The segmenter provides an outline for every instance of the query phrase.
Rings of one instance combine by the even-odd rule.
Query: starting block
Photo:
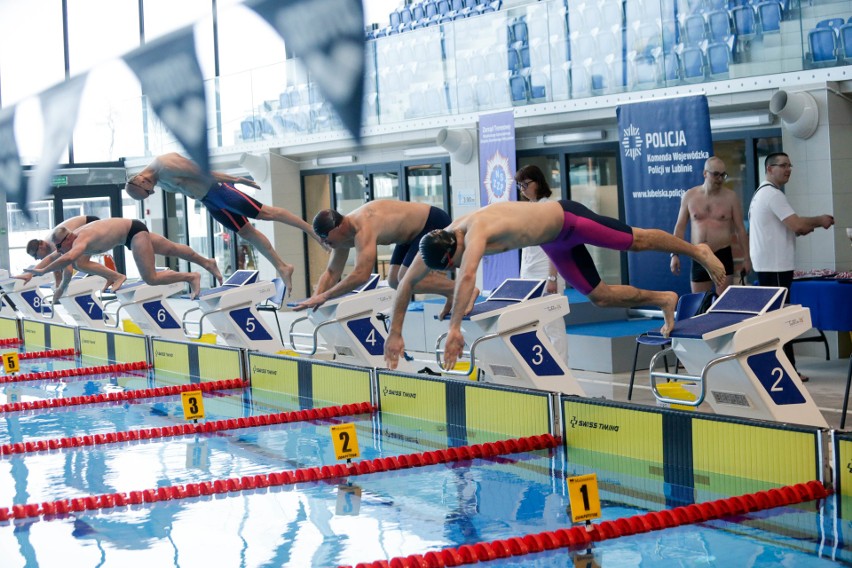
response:
[[[196,339],[201,337],[202,323],[208,317],[219,338],[228,346],[270,352],[280,350],[283,345],[280,336],[276,338],[270,331],[257,310],[257,304],[284,292],[277,289],[275,283],[268,281],[258,281],[259,272],[255,270],[236,270],[221,286],[202,291],[198,298],[198,307],[189,310],[183,315],[185,337]],[[199,335],[195,337],[189,335],[186,330],[187,314],[200,310],[202,314],[198,321]]]
[[[27,319],[39,319],[53,316],[53,311],[50,301],[45,299],[53,295],[54,275],[50,273],[39,276],[34,276],[27,282],[21,279],[9,278],[0,281],[0,287],[10,303],[16,306],[21,316]]]
[[[308,310],[308,315],[292,321],[289,331],[289,339],[292,349],[298,353],[310,356],[323,358],[329,354],[318,353],[319,335],[321,334],[335,360],[353,365],[380,368],[384,367],[384,347],[387,334],[384,324],[379,318],[379,313],[390,309],[395,295],[395,290],[388,287],[377,287],[381,276],[373,273],[367,283],[352,292],[329,300],[315,310]],[[309,321],[315,326],[311,334],[294,332],[296,326],[303,321]],[[312,337],[312,342],[309,349],[296,345],[296,337]]]
[[[119,306],[114,315],[116,325],[105,324],[109,328],[118,328],[121,324],[121,310],[126,310],[128,316],[140,329],[144,335],[161,337],[173,340],[185,340],[179,317],[165,299],[184,292],[186,283],[180,282],[164,285],[151,286],[141,280],[130,282],[125,281],[122,286],[115,291],[116,299],[104,304],[104,321],[108,322],[108,315],[106,311],[112,303],[117,302]]]
[[[655,354],[650,363],[650,381],[655,397],[662,403],[696,407],[706,400],[717,414],[829,428],[827,422],[802,384],[797,373],[783,351],[784,344],[811,329],[810,310],[798,305],[784,305],[786,288],[729,286],[706,313],[677,322],[671,333],[672,346]],[[676,399],[664,396],[657,379],[682,381],[698,391],[695,400]],[[671,374],[657,371],[657,362],[670,351],[674,352],[689,374]]]
[[[106,285],[106,279],[97,275],[88,275],[82,272],[77,272],[72,278],[65,292],[59,301],[70,320],[68,323],[82,327],[103,329],[107,326],[104,317],[104,303],[99,293]]]
[[[483,371],[486,381],[513,386],[584,396],[584,392],[545,333],[545,326],[558,318],[562,319],[569,311],[567,298],[563,295],[545,295],[546,280],[507,279],[483,302],[477,303],[462,322],[462,331],[469,346],[470,370],[476,365]],[[440,365],[443,352],[441,345],[447,332],[438,337],[436,344],[436,355]],[[469,375],[471,371],[463,372],[444,370],[447,375]]]

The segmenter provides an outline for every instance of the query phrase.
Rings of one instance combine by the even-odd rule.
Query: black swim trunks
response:
[[[734,260],[731,246],[727,246],[714,252],[714,253],[724,266],[726,275],[733,275],[734,271]],[[691,282],[707,282],[711,281],[710,275],[701,264],[693,260],[691,268]]]
[[[423,228],[410,242],[397,244],[393,251],[390,262],[390,266],[399,265],[409,267],[419,251],[419,243],[423,236],[435,229],[444,229],[451,223],[451,219],[445,211],[432,205]]]
[[[87,215],[89,216],[86,216],[86,224],[92,223],[92,222],[100,220],[100,218],[96,216],[91,215]]]
[[[148,229],[144,222],[135,219],[131,221],[131,225],[125,242],[125,246],[130,250],[132,241],[136,234],[143,232],[148,232]]]

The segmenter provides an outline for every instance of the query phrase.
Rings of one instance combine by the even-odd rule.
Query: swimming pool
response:
[[[322,566],[353,565],[570,527],[565,477],[586,472],[603,462],[567,454],[560,444],[552,449],[515,452],[411,468],[167,500],[0,522],[0,552],[3,567],[32,566]],[[468,427],[460,436],[451,426],[387,413],[362,412],[331,418],[306,415],[275,425],[240,427],[239,419],[299,410],[310,405],[296,397],[273,396],[256,388],[218,390],[204,396],[205,422],[232,421],[232,427],[214,431],[19,453],[0,456],[0,507],[51,502],[81,497],[181,487],[337,464],[331,425],[354,424],[362,461],[414,454],[504,437]],[[826,566],[850,559],[838,536],[835,502],[831,498],[820,505],[810,503],[598,542],[589,551],[560,549],[492,561],[494,566]],[[133,431],[165,432],[185,423],[179,394],[56,408],[0,412],[0,445]],[[0,403],[134,391],[175,384],[175,380],[146,370],[1,384]],[[677,493],[676,486],[649,484],[624,472],[597,467],[603,505],[602,520],[616,519],[666,507],[666,495]],[[81,362],[67,359],[21,362],[25,372],[72,368]]]

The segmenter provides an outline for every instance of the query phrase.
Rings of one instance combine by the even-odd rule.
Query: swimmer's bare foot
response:
[[[664,325],[661,327],[660,332],[664,337],[668,337],[672,330],[675,324],[675,311],[678,300],[678,295],[673,292],[661,292],[664,299],[659,305],[664,317]]]
[[[711,276],[713,281],[717,288],[724,288],[726,283],[726,278],[725,269],[723,265],[713,252],[711,248],[705,243],[696,244],[698,260],[705,268]]]
[[[471,312],[477,299],[479,298],[480,292],[479,288],[474,287],[473,293],[470,299],[470,301],[464,313],[466,315]]]
[[[216,281],[220,286],[223,282],[223,277],[214,258],[209,258],[203,263],[203,267],[214,276]]]
[[[293,265],[287,264],[285,262],[283,270],[278,271],[283,281],[286,288],[285,297],[290,297],[292,288],[292,276],[294,272],[295,268]]]
[[[189,273],[189,278],[187,282],[190,284],[190,299],[197,299],[200,293],[201,289],[201,277],[199,273],[192,272],[194,273]]]
[[[126,275],[118,274],[116,278],[107,281],[105,287],[104,285],[103,292],[110,288],[112,292],[116,292],[127,279]]]

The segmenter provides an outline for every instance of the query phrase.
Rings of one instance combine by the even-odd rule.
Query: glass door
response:
[[[95,216],[101,219],[106,219],[122,216],[121,188],[114,185],[106,186],[80,186],[58,187],[54,189],[54,219],[56,225],[75,216]],[[118,272],[125,274],[130,278],[138,277],[138,271],[134,261],[127,262],[126,249],[122,246],[114,248],[110,254]],[[105,255],[92,256],[95,261],[102,262]]]
[[[400,177],[398,171],[388,171],[384,170],[369,174],[369,200],[380,200],[385,199],[396,200],[400,200]],[[380,274],[381,279],[386,279],[389,269],[390,261],[394,245],[377,245],[376,267],[373,269]]]

